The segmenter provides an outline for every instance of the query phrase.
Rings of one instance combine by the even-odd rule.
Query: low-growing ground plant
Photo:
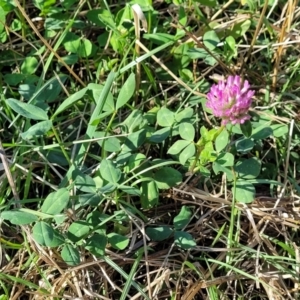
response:
[[[1,249],[0,264],[0,300],[11,299],[285,299],[299,299],[299,245],[298,241],[300,177],[298,95],[299,70],[298,55],[298,37],[299,9],[297,1],[217,0],[114,1],[38,0],[22,2],[18,0],[0,1],[1,78],[0,141],[1,173],[0,192]]]

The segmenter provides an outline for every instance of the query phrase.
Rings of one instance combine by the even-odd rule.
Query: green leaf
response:
[[[61,254],[62,259],[70,266],[75,266],[79,264],[80,262],[80,254],[77,248],[69,244],[65,244],[62,249]]]
[[[217,34],[214,30],[210,30],[212,31],[208,31],[204,34],[203,39],[204,45],[210,50],[214,50],[217,46],[217,45],[220,41],[220,40]]]
[[[228,182],[229,181],[232,181],[234,177],[232,170],[229,169],[229,168],[222,165],[216,162],[213,162],[213,170],[216,175],[220,172],[225,173],[227,177]]]
[[[282,124],[274,124],[276,125],[272,125],[271,128],[273,131],[273,136],[277,138],[283,136],[285,136],[288,132],[288,125]]]
[[[166,128],[162,128],[153,133],[149,139],[150,142],[155,143],[160,143],[164,141],[165,139],[169,137],[170,133],[170,128],[168,127],[164,127]]]
[[[125,82],[120,91],[116,102],[116,110],[117,110],[126,104],[130,99],[133,95],[135,91],[135,74],[131,73],[130,75]]]
[[[229,153],[221,153],[217,158],[215,162],[225,167],[232,167],[234,164],[234,158],[233,154]]]
[[[174,222],[174,227],[176,230],[180,230],[187,226],[190,222],[191,221],[191,217],[192,213],[189,207],[185,206],[182,206],[180,213],[178,215],[174,217],[173,224]]]
[[[254,143],[252,139],[245,138],[245,139],[240,140],[235,143],[237,151],[242,153],[246,153],[250,152],[253,148],[254,147]]]
[[[255,187],[249,182],[241,180],[237,180],[236,185],[235,193],[235,197],[238,202],[247,203],[252,203],[255,198],[255,192],[256,194]],[[232,187],[232,193],[234,193],[234,187]]]
[[[34,226],[32,230],[33,234],[33,238],[34,238],[36,242],[43,246],[50,247],[57,247],[65,243],[65,239],[64,238],[58,231],[48,224],[44,222],[40,221],[42,222],[37,222]]]
[[[187,108],[186,108],[179,112],[175,114],[175,119],[177,123],[180,123],[184,121],[190,121],[193,116],[194,111],[193,110],[193,109],[189,107]]]
[[[104,256],[105,252],[106,245],[107,243],[107,239],[105,235],[101,234],[94,234],[93,236],[88,239],[87,238],[85,249],[86,249],[91,253],[97,256],[98,257]]]
[[[15,225],[24,225],[29,224],[38,220],[38,218],[37,216],[30,213],[17,210],[12,210],[8,211],[4,211],[0,213],[0,215],[1,219],[6,220]]]
[[[21,73],[27,75],[35,74],[34,73],[38,65],[38,60],[34,57],[26,57],[24,61],[21,66]]]
[[[245,137],[249,138],[251,136],[252,132],[252,125],[250,121],[248,120],[246,121],[242,124],[240,126],[241,130]]]
[[[221,133],[217,136],[215,143],[216,150],[217,152],[221,152],[229,143],[229,135],[228,131],[224,128]]]
[[[46,112],[42,109],[31,104],[22,102],[11,98],[10,98],[6,100],[6,103],[17,113],[26,118],[36,120],[48,120],[48,117]]]
[[[26,132],[22,133],[21,134],[22,139],[29,140],[34,137],[41,136],[45,134],[51,129],[52,125],[52,121],[42,121],[30,127]]]
[[[148,182],[142,182],[141,185],[141,194],[140,198],[141,204],[143,209],[148,209],[158,204],[159,194],[158,188],[156,182],[154,181],[150,181]]]
[[[117,168],[115,166],[112,162],[111,160],[103,159],[100,166],[100,173],[103,179],[113,184],[117,184],[121,177],[121,171]]]
[[[76,102],[81,99],[85,95],[88,88],[84,88],[73,94],[62,102],[59,106],[55,112],[52,117],[52,119],[57,115],[59,114],[71,106]]]
[[[242,159],[238,160],[234,168],[240,178],[247,179],[251,179],[255,178],[260,174],[261,168],[261,162],[255,157],[251,157],[253,158],[246,159]]]
[[[173,124],[175,120],[174,119],[174,113],[168,109],[164,107],[163,107],[158,111],[157,116],[157,123],[162,127],[171,127]]]
[[[244,22],[236,23],[232,28],[230,32],[231,32],[230,34],[235,38],[241,37],[242,36],[247,32],[251,25],[251,20],[245,20]]]
[[[79,171],[75,179],[75,186],[81,191],[87,193],[96,193],[96,186],[95,182],[91,176],[90,178],[90,176],[80,172]]]
[[[6,14],[4,10],[0,4],[0,33],[2,32],[6,23]]]
[[[266,125],[262,125],[254,130],[252,132],[251,138],[255,140],[261,140],[266,138],[272,135],[273,133],[273,131],[271,127],[266,127]]]
[[[179,126],[179,133],[182,139],[190,141],[193,141],[195,137],[195,130],[193,125],[185,122],[186,123],[181,123]]]
[[[107,235],[108,241],[111,245],[114,248],[118,250],[123,250],[128,246],[129,242],[129,238],[125,236],[117,234],[117,233],[112,232]]]
[[[190,142],[188,141],[183,140],[179,140],[175,142],[169,149],[167,153],[172,155],[176,155],[180,153],[183,149],[189,145],[190,145]]]
[[[149,237],[151,239],[154,241],[161,241],[165,240],[169,238],[173,232],[173,230],[168,226],[158,226],[156,227],[147,227],[146,229],[146,233]]]
[[[172,187],[182,182],[182,177],[181,173],[174,169],[170,167],[164,167],[160,169],[154,174],[154,179],[159,189],[167,189]]]
[[[194,239],[191,234],[187,233],[188,232],[176,231],[174,234],[174,241],[177,246],[183,249],[187,250],[192,248],[196,246],[197,245]]]
[[[84,221],[79,220],[74,222],[69,226],[67,234],[69,239],[73,242],[75,243],[79,241],[83,238],[89,233],[90,229],[89,224]]]
[[[143,144],[146,139],[146,133],[147,133],[145,129],[142,129],[138,131],[130,134],[125,140],[123,147],[123,152],[134,151]]]
[[[116,32],[117,32],[117,29],[116,24],[111,13],[107,10],[103,9],[100,9],[99,12],[98,16],[99,20],[109,28]]]
[[[193,144],[195,143],[191,143],[180,153],[179,158],[180,163],[183,165],[185,164],[187,160],[194,156],[196,149],[195,145]]]
[[[216,7],[217,5],[217,1],[215,0],[196,0],[196,2],[198,2],[203,5],[205,6],[212,7]]]
[[[69,201],[69,192],[66,188],[62,188],[58,190],[49,194],[45,200],[41,208],[41,211],[48,214],[53,215],[59,214],[67,205]]]

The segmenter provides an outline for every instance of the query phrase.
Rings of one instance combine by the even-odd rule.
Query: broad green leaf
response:
[[[103,179],[107,181],[112,184],[117,184],[121,177],[121,171],[117,168],[115,166],[112,162],[111,160],[103,159],[100,166],[100,173]]]
[[[228,131],[224,128],[221,133],[217,136],[215,143],[216,150],[217,152],[221,152],[222,150],[226,148],[226,147],[229,143],[229,136]]]
[[[131,73],[125,82],[120,91],[116,102],[116,110],[117,110],[126,104],[130,99],[133,95],[135,91],[135,74]]]
[[[271,128],[273,131],[273,136],[277,138],[283,136],[285,136],[288,132],[288,125],[282,124],[274,124],[276,125],[272,125]]]
[[[241,37],[242,36],[247,32],[251,25],[251,20],[244,20],[246,21],[242,22],[234,24],[234,25],[230,31],[230,34],[235,38]]]
[[[156,182],[154,181],[151,181],[147,182],[142,182],[141,185],[141,194],[140,199],[142,207],[142,208],[147,209],[148,209],[158,204],[159,194],[158,188]]]
[[[42,121],[30,127],[26,132],[22,133],[21,134],[22,139],[29,140],[34,137],[41,136],[45,134],[51,129],[52,125],[52,121]]]
[[[233,154],[229,153],[222,153],[217,157],[216,162],[217,163],[225,167],[232,167],[234,164],[234,158]]]
[[[103,256],[105,254],[105,250],[107,242],[107,239],[105,235],[101,234],[94,234],[93,236],[88,239],[87,238],[85,249],[87,249],[90,253],[99,257]]]
[[[80,262],[80,255],[79,250],[75,247],[69,244],[65,244],[62,249],[61,254],[62,259],[70,266],[75,266],[79,264]]]
[[[68,75],[64,74],[59,74],[51,78],[46,82],[45,82],[41,88],[37,91],[34,90],[34,94],[33,94],[31,99],[32,99],[37,103],[50,103],[57,100],[58,97],[61,92],[65,82],[69,77]]]
[[[81,191],[87,193],[96,193],[96,185],[92,177],[83,173],[79,172],[75,179],[75,186]]]
[[[26,103],[10,98],[6,100],[6,103],[17,113],[26,118],[36,120],[48,120],[48,117],[46,112],[40,108],[28,103]]]
[[[195,137],[195,129],[193,125],[189,123],[184,122],[179,125],[179,133],[182,139],[190,141],[193,141]]]
[[[21,73],[26,75],[30,75],[34,73],[35,72],[38,65],[38,60],[34,57],[26,57],[24,61],[21,66]]]
[[[174,116],[175,116],[173,112],[168,109],[168,108],[163,107],[158,111],[157,116],[157,123],[162,127],[171,127],[173,124],[175,120],[174,121]]]
[[[235,143],[236,147],[236,150],[239,152],[243,153],[247,153],[253,149],[254,145],[254,143],[252,139],[245,138],[245,139],[240,140]]]
[[[50,247],[57,247],[65,243],[65,239],[58,231],[48,224],[42,221],[41,222],[37,222],[34,226],[32,230],[33,234],[33,237],[36,242],[43,246]]]
[[[215,161],[214,163],[213,161],[213,170],[216,175],[220,172],[225,173],[227,177],[228,182],[229,181],[231,181],[235,178],[234,177],[232,170],[227,167],[224,166]]]
[[[129,238],[125,236],[112,232],[107,235],[108,241],[111,245],[114,248],[118,250],[123,250],[128,246],[129,242]]]
[[[147,131],[144,129],[142,129],[138,131],[130,134],[125,140],[123,147],[123,152],[134,151],[138,148],[144,143],[146,139],[146,135]]]
[[[183,121],[190,121],[192,117],[194,112],[192,108],[188,107],[189,108],[185,108],[181,111],[175,114],[175,118],[176,122],[181,123]]]
[[[196,149],[194,143],[191,143],[180,153],[179,158],[180,163],[183,165],[185,164],[187,160],[194,156],[194,155],[196,151]]]
[[[104,86],[100,84],[91,83],[88,85],[88,89],[92,91],[93,97],[95,102],[97,102],[100,97],[102,90],[103,92]],[[105,102],[103,107],[103,111],[113,113],[115,105],[114,102],[113,96],[111,92],[108,92],[108,94]]]
[[[180,153],[183,149],[189,145],[190,145],[190,142],[185,140],[179,140],[177,141],[169,148],[168,153],[172,155],[176,155]]]
[[[173,221],[175,230],[180,230],[187,226],[190,223],[191,219],[192,212],[191,212],[190,208],[184,205],[185,206],[182,206],[180,213],[176,216],[175,216]]]
[[[251,138],[255,140],[259,140],[264,139],[272,135],[273,135],[273,131],[271,127],[268,127],[264,125],[253,130],[252,133]]]
[[[41,208],[41,211],[48,214],[53,215],[60,213],[67,205],[69,201],[69,192],[66,188],[62,188],[58,190],[49,194],[45,200]]]
[[[164,141],[165,139],[169,137],[170,133],[170,129],[169,127],[165,127],[163,128],[162,128],[153,133],[149,139],[150,142],[155,143],[160,143]]]
[[[220,40],[217,34],[214,30],[210,30],[212,31],[208,31],[204,34],[203,39],[204,45],[210,50],[214,50],[217,46],[220,41]]]
[[[241,159],[237,161],[234,168],[240,178],[247,179],[251,179],[255,178],[260,174],[261,168],[261,163],[256,157],[252,157],[248,159]]]
[[[252,125],[250,121],[248,119],[246,122],[240,125],[241,129],[241,130],[243,133],[245,137],[249,138],[251,136],[252,132]]]
[[[235,193],[235,197],[238,202],[247,203],[252,203],[255,198],[255,192],[256,194],[255,187],[249,182],[241,180],[237,180],[236,185]],[[232,187],[232,193],[234,193],[234,187]]]
[[[2,211],[0,214],[0,218],[4,220],[6,220],[15,225],[24,225],[29,224],[38,220],[38,218],[37,216],[30,213],[17,210],[12,210],[8,211]]]
[[[108,10],[102,9],[99,11],[98,17],[101,22],[110,29],[114,31],[114,32],[118,32],[117,29],[116,24],[111,13]]]
[[[98,138],[96,139],[103,137],[103,139],[97,141],[101,148],[104,144],[104,150],[110,152],[116,152],[121,150],[121,144],[118,138],[117,138],[113,136],[106,136],[105,132],[95,132],[94,137],[94,138]]]
[[[182,176],[180,172],[170,167],[164,167],[160,169],[154,174],[154,179],[159,189],[167,189],[172,187],[182,182]]]
[[[83,238],[89,233],[90,229],[89,224],[84,221],[75,221],[69,226],[67,234],[69,239],[73,242],[75,243],[82,239]]]
[[[6,23],[6,14],[4,10],[0,4],[0,33],[2,32]]]
[[[158,226],[156,227],[147,227],[146,229],[146,233],[149,237],[151,239],[154,241],[161,241],[165,240],[169,238],[173,232],[173,230],[168,226]]]
[[[196,246],[197,245],[194,239],[191,234],[190,234],[186,232],[179,231],[175,231],[174,236],[174,241],[177,246],[183,249],[187,250],[192,248]]]
[[[73,94],[62,102],[55,112],[52,117],[52,119],[57,115],[59,114],[71,106],[76,102],[81,99],[85,95],[88,88],[84,88]]]

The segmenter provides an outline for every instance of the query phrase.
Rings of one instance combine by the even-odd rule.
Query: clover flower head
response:
[[[220,81],[216,84],[212,85],[211,89],[207,95],[207,99],[206,106],[211,109],[214,115],[222,119],[222,124],[224,125],[228,123],[237,124],[243,124],[245,121],[250,119],[248,112],[252,102],[252,98],[254,95],[255,91],[250,89],[250,83],[246,80],[243,82],[240,76],[235,76],[230,76],[225,80]]]

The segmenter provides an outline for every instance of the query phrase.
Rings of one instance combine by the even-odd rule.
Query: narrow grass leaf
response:
[[[116,110],[120,109],[123,106],[128,102],[133,95],[135,91],[135,74],[131,73],[125,82],[120,91],[116,102]]]
[[[132,273],[131,277],[124,271],[120,267],[119,265],[118,265],[107,256],[104,256],[102,259],[114,269],[124,278],[126,279],[130,288],[130,284],[131,285],[141,294],[143,298],[147,300],[151,300],[143,290],[133,279],[134,272],[129,273],[131,274]],[[137,258],[136,263],[137,261],[137,266],[134,268],[136,269],[139,263],[139,261]],[[126,296],[128,295],[123,292],[124,296]],[[134,265],[135,267],[135,264]]]
[[[52,119],[57,116],[57,115],[61,113],[71,106],[83,97],[88,89],[89,88],[84,88],[73,94],[62,102],[59,106],[55,112],[52,116]]]
[[[26,118],[36,120],[48,120],[48,117],[46,112],[40,108],[31,104],[22,102],[18,100],[10,98],[6,100],[6,103],[17,113]]]

